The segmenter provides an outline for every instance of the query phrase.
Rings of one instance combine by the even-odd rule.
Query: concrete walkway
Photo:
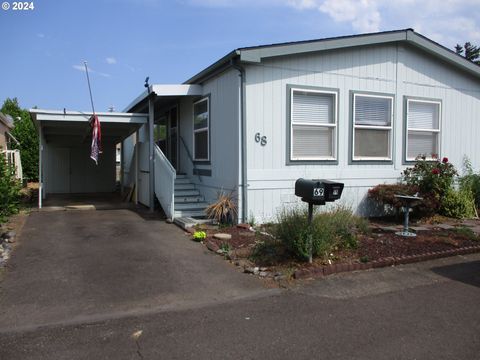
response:
[[[266,291],[258,280],[235,271],[228,263],[210,253],[203,247],[189,240],[179,228],[159,220],[144,218],[131,210],[106,210],[102,211],[73,211],[35,212],[31,214],[20,237],[18,246],[11,260],[4,280],[0,284],[0,332],[33,329],[54,324],[63,325],[104,320],[121,316],[145,313],[175,308],[202,306],[231,299],[260,296]]]

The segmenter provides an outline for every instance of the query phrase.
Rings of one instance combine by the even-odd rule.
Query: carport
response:
[[[102,138],[102,153],[99,157],[98,165],[90,158],[91,134],[91,128],[89,120],[93,113],[87,112],[30,109],[30,113],[39,135],[39,208],[42,208],[42,201],[52,194],[91,194],[93,198],[99,194],[114,193],[116,189],[116,146],[129,136],[138,131],[141,126],[148,123],[148,115],[135,113],[120,113],[110,112],[96,113],[101,124]]]

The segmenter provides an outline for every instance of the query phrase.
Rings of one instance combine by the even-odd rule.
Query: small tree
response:
[[[34,181],[38,180],[38,166],[39,156],[38,137],[37,132],[32,122],[28,111],[20,108],[17,98],[7,98],[4,102],[0,112],[10,115],[14,120],[14,127],[11,132],[14,137],[18,140],[20,144],[12,143],[12,148],[20,150],[23,171],[24,177],[31,181]]]

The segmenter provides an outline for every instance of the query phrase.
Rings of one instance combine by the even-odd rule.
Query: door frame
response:
[[[169,108],[168,107],[167,114],[167,153],[166,155],[169,160],[174,168],[178,171],[180,165],[179,146],[179,108],[178,104],[175,104]],[[171,133],[172,125],[172,109],[176,109],[175,114],[176,112],[176,127],[175,125],[176,133],[176,150],[175,148],[176,156],[176,163],[174,164],[171,159],[172,151]]]

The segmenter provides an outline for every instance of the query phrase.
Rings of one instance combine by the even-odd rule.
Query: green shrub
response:
[[[207,236],[206,232],[202,231],[195,231],[193,235],[193,238],[194,240],[199,242],[205,239]]]
[[[373,188],[368,190],[368,197],[378,203],[384,205],[388,205],[398,210],[403,206],[403,202],[394,196],[397,195],[413,195],[418,192],[418,187],[416,186],[404,184],[400,184],[382,184],[378,185]]]
[[[472,193],[475,203],[476,208],[479,209],[480,207],[480,173],[474,173],[471,163],[468,157],[464,157],[463,164],[463,176],[459,178],[460,189],[464,190],[468,190]]]
[[[475,204],[474,197],[471,191],[467,189],[455,190],[451,189],[446,192],[442,198],[440,212],[443,215],[449,217],[462,219],[463,218],[471,218],[475,216]]]
[[[283,209],[278,216],[278,223],[275,229],[275,236],[283,242],[292,255],[301,260],[306,260],[309,256],[309,239],[312,238],[312,256],[327,256],[336,248],[352,249],[358,247],[357,237],[357,233],[367,229],[368,225],[365,220],[355,216],[349,208],[339,206],[329,212],[317,214],[313,218],[311,227],[308,223],[308,213],[306,209],[295,208],[291,209]]]
[[[20,191],[21,187],[19,181],[15,177],[15,171],[13,167],[8,164],[3,154],[0,153],[0,223],[5,222],[7,217],[18,212],[19,207]]]

